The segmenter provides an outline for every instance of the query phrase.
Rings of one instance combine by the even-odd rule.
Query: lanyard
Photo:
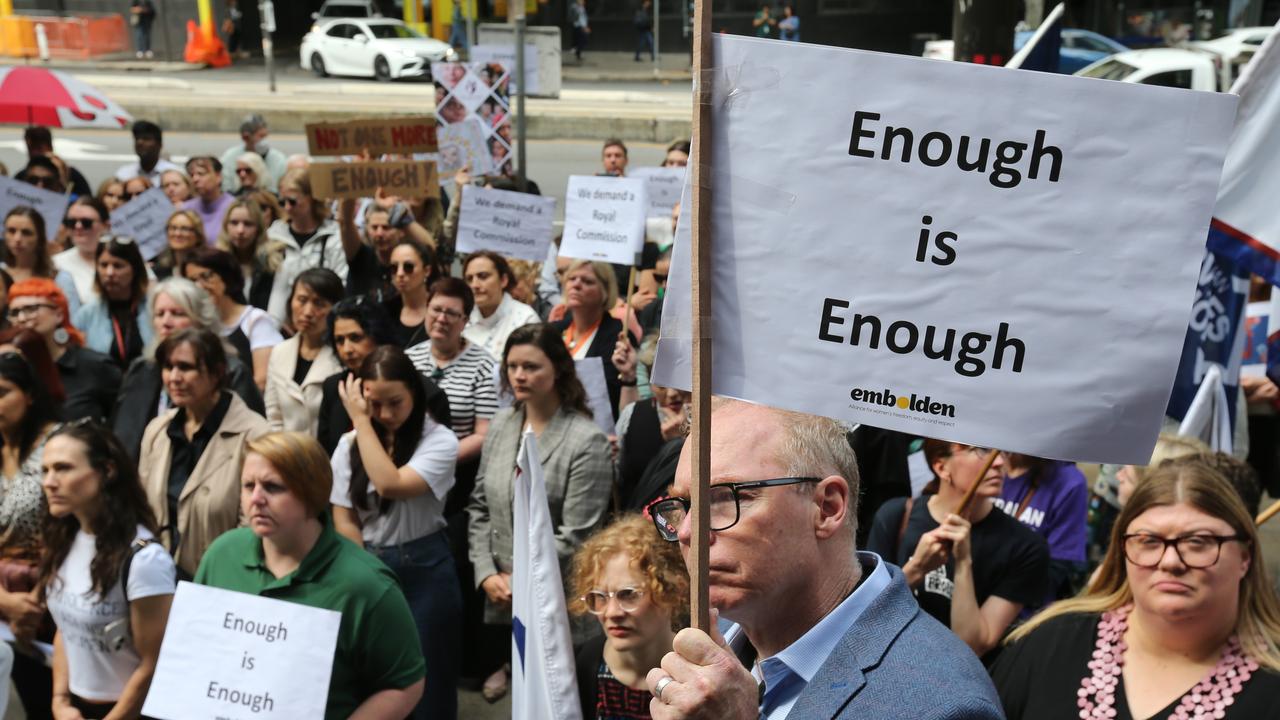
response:
[[[582,334],[577,333],[576,325],[571,322],[570,326],[566,329],[562,335],[570,355],[575,356],[583,343],[594,336],[600,325],[601,321],[597,321],[598,322],[586,332]]]
[[[127,360],[127,356],[128,350],[125,342],[125,338],[120,324],[115,315],[109,312],[110,315],[119,354],[122,361]]]

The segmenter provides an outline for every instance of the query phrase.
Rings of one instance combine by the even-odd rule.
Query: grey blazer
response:
[[[905,582],[901,569],[886,563],[891,575],[890,585],[863,612],[801,694],[787,717],[808,720],[847,720],[871,718],[878,720],[1005,720],[1001,705],[987,672],[972,651],[949,630],[920,609]]]
[[[545,477],[547,498],[563,577],[567,578],[568,563],[574,552],[599,525],[606,514],[611,496],[613,469],[609,443],[606,437],[591,419],[563,406],[538,439],[538,449]],[[490,574],[511,571],[513,550],[512,485],[522,431],[525,424],[523,411],[508,407],[494,417],[486,434],[474,490],[468,507],[469,519],[470,559],[474,566],[477,587]],[[486,623],[509,622],[509,609],[499,609],[486,604]]]

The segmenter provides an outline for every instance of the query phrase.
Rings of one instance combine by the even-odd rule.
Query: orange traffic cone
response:
[[[212,67],[225,67],[231,64],[231,58],[220,38],[208,28],[202,28],[193,20],[189,20],[187,24],[187,42],[184,52],[184,61],[193,64],[206,64]]]

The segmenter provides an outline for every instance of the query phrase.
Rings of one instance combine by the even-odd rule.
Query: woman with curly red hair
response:
[[[641,514],[624,515],[586,541],[573,557],[570,585],[574,598],[568,608],[574,615],[594,614],[605,634],[588,642],[578,654],[578,685],[584,720],[649,717],[650,696],[645,681],[649,670],[659,667],[675,636],[677,629],[685,624],[689,589],[688,574],[676,544],[663,541],[653,530],[652,522]]]

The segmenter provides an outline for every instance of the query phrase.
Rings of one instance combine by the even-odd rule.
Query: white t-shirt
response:
[[[248,340],[251,351],[273,347],[282,343],[284,339],[279,330],[274,319],[264,310],[251,306],[246,306],[236,325],[232,327],[223,327],[222,334],[225,338],[238,329],[245,335]]]
[[[118,699],[131,675],[141,662],[130,638],[117,648],[108,646],[105,629],[114,623],[128,620],[128,609],[121,585],[118,581],[103,598],[91,590],[90,565],[96,553],[94,536],[81,530],[74,539],[70,552],[58,571],[48,598],[48,607],[62,636],[68,664],[70,692],[81,698],[96,702],[113,702]],[[176,572],[173,560],[159,543],[152,543],[138,551],[133,557],[128,578],[129,600],[175,593]],[[139,525],[136,537],[148,538],[154,537]]]
[[[96,298],[97,294],[94,284],[96,269],[94,261],[84,259],[77,248],[73,246],[69,249],[52,256],[55,265],[59,270],[67,272],[72,278],[78,293],[81,304],[88,304]]]
[[[428,492],[409,499],[393,501],[386,515],[379,513],[380,500],[375,494],[373,483],[369,482],[367,509],[355,511],[361,521],[363,541],[370,546],[386,546],[400,544],[424,537],[445,528],[443,508],[448,493],[455,483],[455,472],[458,444],[457,436],[447,428],[434,422],[429,417],[425,420],[422,438],[406,466],[412,468],[429,487]],[[350,497],[352,447],[357,432],[352,431],[342,436],[331,459],[333,474],[331,504],[349,509],[355,509]]]

